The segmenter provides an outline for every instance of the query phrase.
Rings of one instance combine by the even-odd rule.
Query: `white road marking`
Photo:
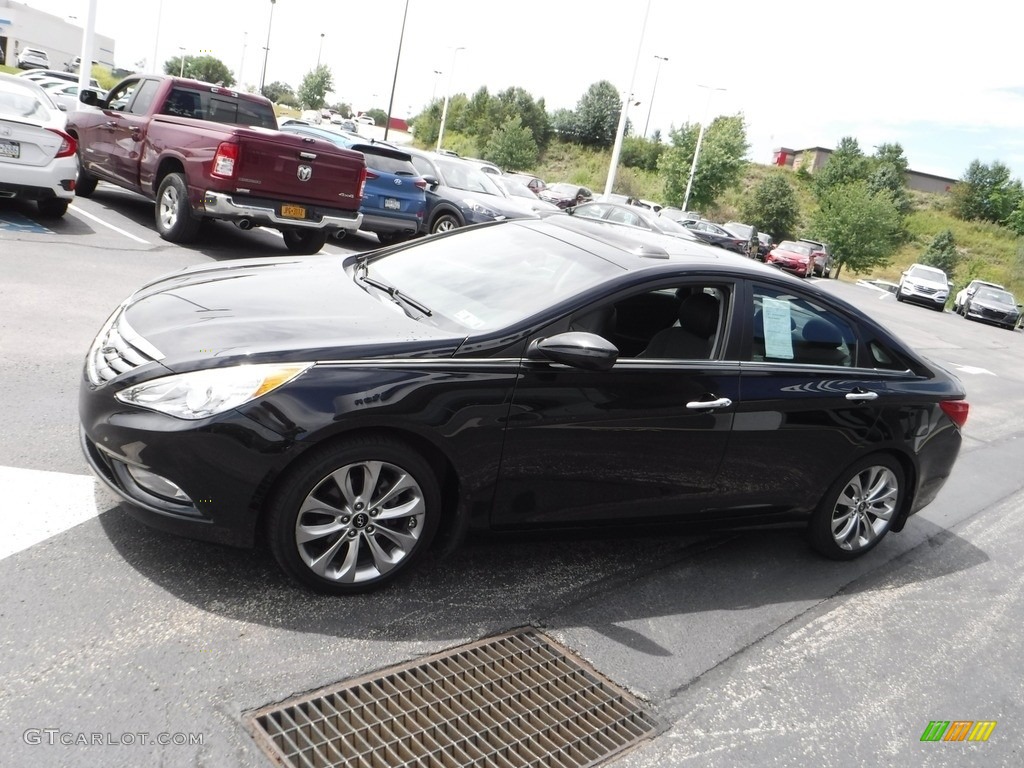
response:
[[[77,215],[83,216],[124,236],[143,244],[149,245],[149,242],[130,233],[120,228],[106,222],[94,215],[89,213],[72,204],[69,209]]]
[[[991,371],[980,367],[970,366],[953,365],[958,371],[969,374],[973,374],[996,375]]]
[[[30,547],[98,515],[95,500],[95,479],[91,476],[6,467],[0,467],[0,488],[4,488],[5,505],[0,517],[0,560]]]

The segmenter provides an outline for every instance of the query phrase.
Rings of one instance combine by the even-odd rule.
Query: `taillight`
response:
[[[58,135],[63,140],[55,157],[58,158],[63,158],[75,155],[77,151],[77,142],[73,137],[57,129],[47,128],[47,130]]]
[[[213,168],[211,172],[212,175],[226,178],[230,178],[234,176],[237,162],[239,155],[239,144],[230,142],[223,142],[219,144],[213,160]]]
[[[364,195],[365,186],[367,177],[367,170],[365,166],[361,169],[360,174],[359,192],[358,196],[360,201]]]
[[[963,400],[948,400],[939,402],[942,411],[959,427],[963,427],[968,417],[969,409],[969,404]]]
[[[424,178],[416,178],[413,182],[414,186],[421,190],[426,191],[427,188],[427,184]]]
[[[373,180],[379,178],[379,175],[371,170],[367,169],[366,174],[366,180]]]

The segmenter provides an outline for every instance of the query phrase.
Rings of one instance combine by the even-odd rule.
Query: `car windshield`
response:
[[[917,265],[910,268],[908,272],[908,276],[918,279],[927,280],[944,283],[946,282],[946,277],[945,273],[938,269],[925,266]]]
[[[389,253],[367,261],[367,275],[381,280],[430,309],[431,316],[422,320],[466,332],[485,332],[509,326],[622,271],[622,267],[542,233],[518,225],[500,224],[467,229],[453,235],[419,242],[416,247]]]
[[[984,300],[1002,304],[1014,305],[1014,297],[1009,293],[1005,291],[987,288],[982,288],[978,293],[978,298]]]
[[[506,196],[488,176],[477,168],[467,163],[438,156],[435,161],[441,171],[445,185],[460,190],[483,193],[500,197]]]
[[[7,88],[0,85],[0,116],[45,121],[50,120],[50,114],[44,102],[44,96],[34,96],[28,89],[18,88]]]
[[[777,249],[801,254],[802,255],[809,256],[811,252],[811,246],[805,244],[797,243],[790,241],[785,241],[776,246]]]
[[[526,185],[512,179],[506,178],[499,178],[499,181],[509,195],[517,197],[526,198],[536,201],[537,197]]]
[[[750,238],[753,230],[752,226],[748,225],[733,223],[730,222],[723,225],[726,230],[740,237],[746,238]]]
[[[556,195],[575,197],[581,189],[576,186],[565,183],[557,183],[547,187],[545,190]]]

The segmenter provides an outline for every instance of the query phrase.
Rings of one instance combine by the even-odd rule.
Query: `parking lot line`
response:
[[[106,222],[98,217],[83,210],[77,206],[73,205],[68,209],[77,215],[81,215],[122,235],[143,244],[149,245],[149,242],[130,233],[120,228]]]
[[[95,501],[95,479],[91,476],[7,467],[0,467],[0,487],[7,488],[5,508],[0,518],[0,560],[30,547],[96,516],[98,512]]]

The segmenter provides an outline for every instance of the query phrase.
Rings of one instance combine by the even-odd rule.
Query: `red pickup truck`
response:
[[[78,140],[80,167],[75,193],[84,197],[92,195],[99,179],[137,192],[155,201],[155,224],[161,238],[182,244],[196,238],[202,219],[230,220],[242,229],[263,226],[281,230],[287,250],[300,255],[319,251],[331,233],[358,230],[362,217],[359,211],[366,175],[364,156],[320,139],[279,132],[271,102],[263,97],[197,81],[163,76],[135,75],[122,80],[104,98],[92,90],[83,90],[79,98],[86,107],[68,115],[67,132]]]

